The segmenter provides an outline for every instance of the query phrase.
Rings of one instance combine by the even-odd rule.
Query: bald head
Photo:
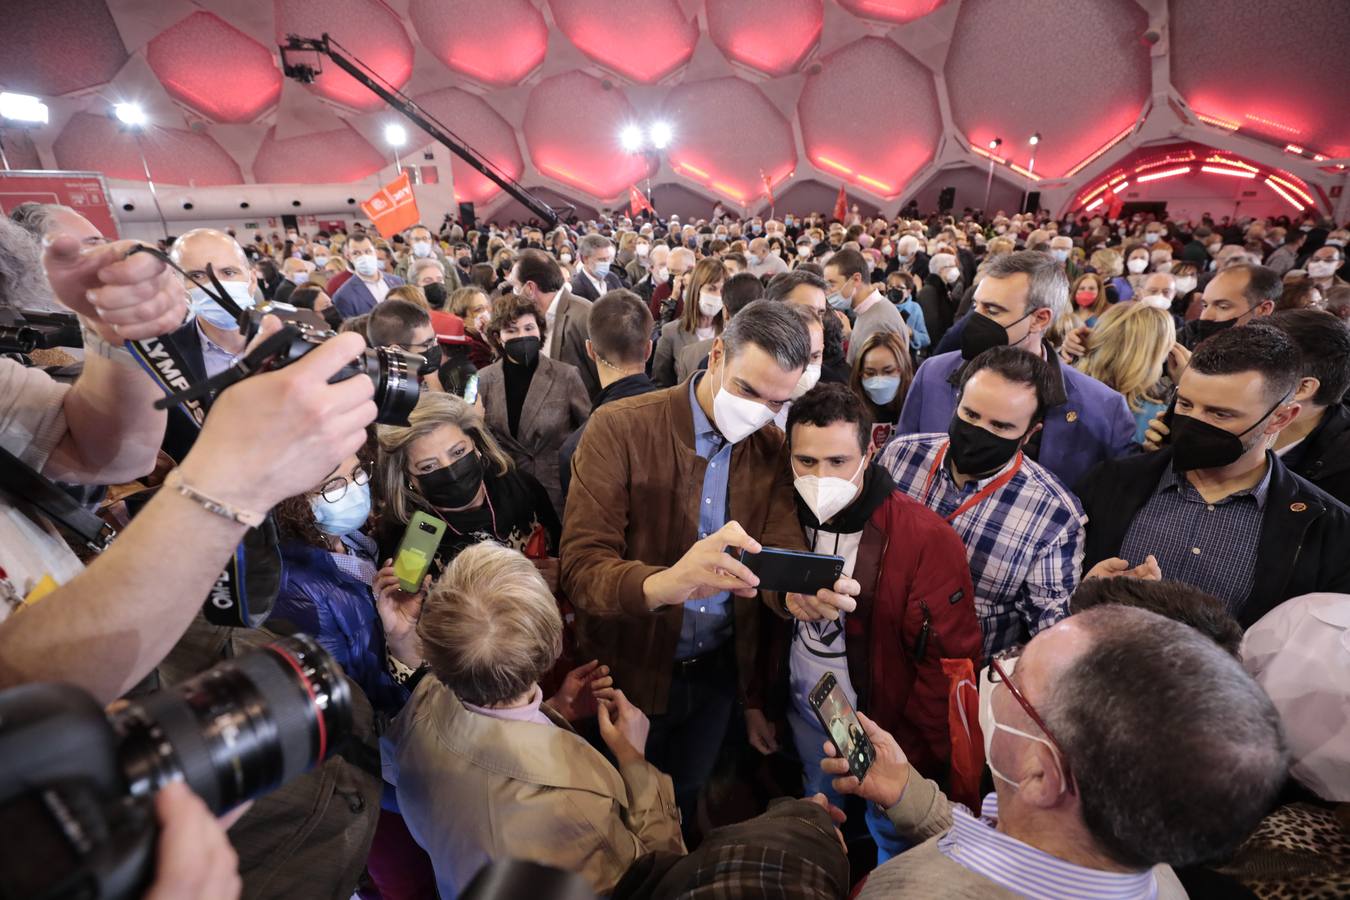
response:
[[[220,281],[246,281],[254,284],[255,278],[247,258],[239,244],[227,234],[216,229],[202,228],[188,231],[176,240],[170,250],[170,257],[192,278],[205,283],[210,283],[205,267],[209,264]]]

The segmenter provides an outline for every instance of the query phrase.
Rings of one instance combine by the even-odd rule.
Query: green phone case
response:
[[[441,539],[447,524],[442,520],[419,510],[412,517],[399,546],[394,562],[394,571],[400,582],[400,586],[406,593],[415,593],[421,590],[422,584]]]

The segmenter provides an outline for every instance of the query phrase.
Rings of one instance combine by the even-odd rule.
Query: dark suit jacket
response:
[[[579,373],[574,366],[541,356],[522,405],[516,436],[510,433],[503,363],[498,361],[479,371],[479,389],[484,405],[486,423],[505,451],[522,470],[534,476],[545,488],[556,511],[563,510],[563,499],[559,473],[559,451],[565,439],[589,418],[592,407]]]
[[[577,368],[589,397],[593,399],[600,389],[599,379],[595,364],[586,354],[585,343],[589,337],[589,316],[592,302],[576,296],[569,290],[564,290],[562,296],[558,298],[558,306],[549,339],[549,357],[556,361],[568,363]]]
[[[342,315],[344,319],[369,313],[376,304],[374,296],[366,285],[359,277],[353,276],[347,280],[332,298],[334,305]],[[404,284],[403,280],[393,275],[386,274],[382,276],[386,284],[391,288]]]
[[[572,293],[582,298],[593,302],[599,299],[600,295],[588,276],[579,268],[569,285]],[[607,292],[624,288],[624,283],[612,268],[605,278]]]
[[[1258,563],[1250,596],[1235,614],[1241,624],[1247,628],[1284,600],[1312,592],[1350,593],[1350,509],[1288,469],[1278,457],[1271,453],[1266,456],[1272,466],[1257,557]],[[1170,448],[1108,461],[1092,470],[1076,489],[1088,518],[1084,573],[1101,560],[1117,556],[1131,524],[1154,491],[1162,475],[1173,459]]]

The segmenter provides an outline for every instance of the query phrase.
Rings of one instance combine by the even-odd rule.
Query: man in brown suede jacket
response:
[[[648,759],[672,777],[687,829],[738,702],[743,703],[752,740],[773,742],[772,730],[760,712],[757,658],[766,605],[786,616],[785,600],[771,594],[759,600],[758,578],[737,559],[742,550],[754,553],[765,547],[806,549],[794,510],[792,481],[781,431],[765,427],[790,397],[809,359],[809,340],[800,318],[784,305],[759,300],[739,312],[712,347],[708,370],[675,387],[605,405],[592,417],[574,456],[561,549],[561,586],[576,607],[580,652],[606,662],[631,700],[652,718]],[[788,595],[793,612],[818,618],[852,608],[858,585],[846,578],[813,596]]]

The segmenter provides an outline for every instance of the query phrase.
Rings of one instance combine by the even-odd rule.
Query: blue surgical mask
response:
[[[843,311],[848,310],[851,306],[851,301],[838,292],[830,293],[827,299],[829,306],[835,309]]]
[[[318,528],[326,534],[334,536],[346,535],[357,531],[366,523],[371,511],[371,498],[369,484],[361,484],[349,483],[345,492],[337,501],[329,502],[320,493],[311,497],[311,506]]]
[[[605,279],[610,271],[611,265],[611,261],[597,261],[592,264],[594,274],[597,279]]]
[[[1053,257],[1056,261],[1063,263],[1069,258],[1069,251],[1064,249],[1054,248],[1050,251]]]
[[[188,292],[190,317],[200,319],[222,330],[238,330],[238,322],[202,288],[194,287]],[[221,281],[227,293],[241,309],[249,309],[255,306],[256,302],[251,292],[251,285],[247,282]]]
[[[894,399],[900,386],[900,376],[878,376],[863,379],[861,383],[864,390],[875,405],[882,406],[888,404]]]

